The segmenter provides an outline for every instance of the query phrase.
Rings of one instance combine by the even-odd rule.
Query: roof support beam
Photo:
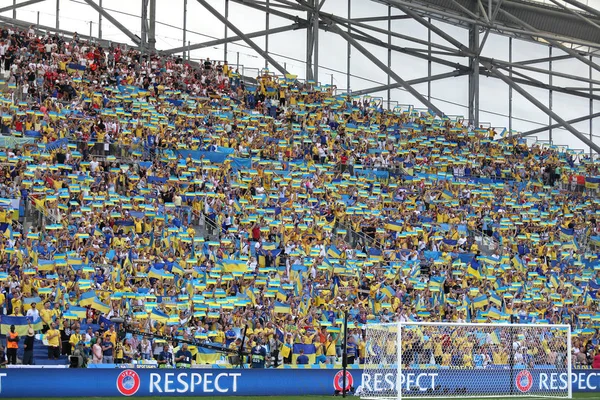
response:
[[[391,4],[401,9],[408,8],[414,12],[417,10],[421,13],[427,13],[438,19],[443,15],[453,20],[468,24],[476,23],[484,27],[488,27],[495,30],[526,36],[534,36],[550,40],[559,40],[557,41],[572,43],[577,45],[586,46],[596,49],[599,47],[598,44],[590,41],[582,40],[571,37],[567,37],[547,32],[526,30],[526,29],[508,26],[504,24],[499,24],[497,21],[489,22],[483,19],[478,20],[462,15],[455,13],[449,13],[445,11],[441,11],[415,2],[411,2],[404,0],[385,0],[384,4]]]
[[[389,18],[387,17],[389,16],[372,17],[352,18],[352,22],[378,22],[392,20],[397,20],[410,19],[410,17],[406,15],[394,15]]]
[[[559,42],[555,40],[551,39],[546,39],[549,43],[584,63],[585,64],[598,71],[600,71],[600,66],[595,63],[589,59],[585,57],[580,55],[577,51],[571,49]],[[536,32],[537,30],[523,21],[509,13],[503,10],[500,10],[501,13],[512,21],[526,29]]]
[[[227,38],[217,39],[209,41],[188,46],[185,46],[164,50],[159,53],[166,54],[175,54],[184,51],[193,50],[220,45],[222,44],[235,42],[243,39],[239,36],[232,36]],[[246,38],[256,38],[264,36],[268,34],[270,35],[294,30],[304,27],[296,23],[291,25],[259,31],[246,34]]]
[[[549,0],[553,3],[559,7],[560,7],[572,15],[573,15],[580,19],[586,23],[596,28],[596,29],[600,29],[600,25],[599,25],[587,18],[583,15],[580,13],[575,11],[561,3],[555,0]]]
[[[267,53],[257,45],[249,38],[239,29],[231,22],[223,16],[215,9],[205,0],[197,0],[204,8],[212,14],[224,24],[245,42],[256,51],[259,55],[265,59],[282,74],[288,74],[288,71],[275,60]]]
[[[563,1],[567,3],[577,7],[589,13],[598,17],[600,17],[600,11],[599,11],[594,8],[587,5],[576,0],[565,0]]]
[[[400,84],[420,102],[429,108],[433,112],[440,117],[444,115],[442,111],[404,80],[390,68],[371,53],[350,35],[335,24],[333,24],[331,28],[332,30],[342,37],[366,57]]]
[[[100,7],[92,0],[82,0],[86,3],[99,13],[116,27],[127,36],[138,46],[141,44],[141,38],[133,33],[126,27],[117,20],[109,13],[105,9]]]
[[[415,85],[430,82],[447,78],[461,76],[466,74],[465,72],[458,70],[447,73],[439,74],[407,81],[406,83],[410,85]],[[402,88],[402,84],[398,83],[393,83],[393,84],[374,87],[357,91],[353,91],[351,94],[354,96],[358,96],[385,91],[389,89],[393,89]]]
[[[46,0],[31,0],[20,3],[18,3],[7,6],[0,8],[0,13],[2,13],[8,11],[15,10],[18,8],[24,7],[45,1]]]
[[[549,126],[545,126],[524,132],[512,136],[515,137],[520,138],[533,135],[547,131],[550,129],[560,128],[562,126],[560,123],[556,123]],[[580,117],[566,121],[570,124],[573,124],[584,121],[600,117],[600,112],[598,112],[593,114]]]
[[[552,61],[558,61],[562,60],[571,59],[572,57],[571,55],[567,54],[565,55],[541,58],[526,60],[513,63],[516,65],[527,65],[540,63],[544,63]],[[554,71],[553,74],[555,74]]]
[[[571,125],[557,114],[542,103],[526,90],[517,84],[510,78],[506,76],[488,62],[483,62],[483,64],[488,70],[492,74],[507,84],[511,88],[520,94],[542,111],[558,123],[567,130],[597,153],[600,153],[600,147],[584,135],[577,130]]]

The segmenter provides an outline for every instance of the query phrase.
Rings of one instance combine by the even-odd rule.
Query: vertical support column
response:
[[[306,51],[306,60],[305,58],[306,66],[306,80],[313,80],[313,57],[312,59],[314,41],[313,34],[313,27],[310,22],[312,21],[313,14],[312,11],[307,11],[307,20],[308,24],[307,28]],[[314,0],[311,2],[308,3],[314,4]]]
[[[469,56],[469,64],[470,70],[469,77],[468,110],[470,123],[477,127],[479,126],[479,60],[477,56]],[[477,55],[479,52],[479,29],[478,25],[471,25],[469,28],[469,48],[472,53]]]
[[[387,64],[387,68],[391,68],[392,59],[391,42],[392,18],[392,10],[391,6],[388,6],[388,45]],[[391,90],[389,87],[391,83],[391,78],[389,74],[387,74],[387,83],[388,87],[387,92],[387,108],[390,109],[391,95]]]
[[[102,22],[103,18],[101,13],[97,13],[99,14],[98,27],[98,38],[101,39],[102,39]],[[103,1],[101,0],[99,0],[99,7],[102,8],[103,6]]]
[[[270,11],[269,13],[270,7],[270,1],[266,0],[266,4],[265,23],[265,29],[268,33],[270,22]],[[269,49],[269,35],[270,34],[266,33],[265,38],[265,51],[268,55]],[[265,59],[265,68],[268,69],[268,61],[269,60]]]
[[[347,57],[346,76],[347,80],[346,87],[346,92],[349,93],[351,92],[351,45],[348,41],[347,46]],[[351,21],[351,12],[352,0],[348,0],[347,5],[347,19]],[[351,30],[350,28],[351,24],[348,24],[348,34],[350,34]]]
[[[318,85],[319,83],[319,0],[313,0],[314,9],[313,20],[313,42],[314,40],[313,49],[314,54],[313,59],[313,67],[314,71],[313,74],[313,78]]]
[[[186,39],[187,33],[187,0],[183,0],[183,31],[182,44],[185,48],[187,37]],[[186,50],[183,50],[183,52],[182,56],[183,60],[186,60]],[[225,39],[227,36],[227,27],[225,27]]]
[[[146,47],[147,39],[147,25],[148,11],[147,13],[148,0],[141,0],[141,8],[142,6],[141,15],[141,36],[140,49],[141,53],[144,53]]]
[[[549,84],[551,88],[553,83],[552,66],[552,46],[549,46]],[[553,121],[551,117],[549,115],[548,119],[549,129],[549,144],[552,145],[553,141],[553,132],[552,125]],[[553,92],[550,88],[549,93],[549,109],[552,110],[553,108]]]
[[[14,7],[12,11],[12,18],[15,19],[17,18],[17,11],[16,7]],[[13,0],[13,6],[15,6],[16,6],[17,2],[17,0]]]
[[[227,20],[228,20],[229,16],[229,0],[225,0],[225,11],[224,15]],[[224,61],[228,60],[227,59],[228,45],[226,42],[224,45]],[[224,38],[227,39],[228,37],[228,28],[226,24],[224,24]]]
[[[509,122],[508,120],[509,126],[508,125],[509,130],[509,134],[511,138],[512,136],[512,117],[513,95],[513,90],[511,86],[509,86],[508,99],[508,106]],[[512,37],[509,37],[509,62],[511,65],[509,68],[509,78],[513,79],[512,78]]]
[[[591,65],[591,64],[593,60],[593,56],[591,54],[589,57],[590,62],[589,71],[589,79],[590,81],[589,86],[589,90],[590,96],[594,93],[593,88],[594,90],[594,86],[591,81],[593,76],[593,71]],[[593,118],[589,118],[589,140],[593,142]],[[589,101],[589,111],[590,115],[592,115],[594,111],[593,99],[590,97]],[[593,156],[593,152],[591,148],[590,149],[590,158],[594,157]]]
[[[149,20],[148,39],[147,37],[148,42],[148,46],[149,50],[154,51],[156,46],[156,38],[155,34],[156,22],[156,0],[149,0],[150,7],[149,16]]]
[[[59,21],[60,11],[60,0],[56,0],[56,20],[55,25],[56,29],[59,29],[60,25]]]
[[[428,18],[429,25],[428,28],[428,37],[427,41],[428,45],[428,54],[429,58],[428,63],[428,78],[431,78],[432,70],[432,63],[431,59],[432,53],[431,39],[432,41],[431,34],[431,27],[430,29],[431,22],[431,18]],[[427,98],[430,103],[431,101],[431,80],[428,80],[427,85]]]

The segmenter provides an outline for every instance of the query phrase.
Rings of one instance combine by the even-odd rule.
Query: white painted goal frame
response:
[[[572,398],[571,326],[554,324],[521,324],[499,323],[452,323],[430,322],[402,322],[404,323],[374,324],[367,324],[366,329],[366,345],[365,364],[358,393],[362,399],[387,400],[414,398],[514,398],[518,397],[539,398]],[[501,369],[490,368],[485,374],[493,374],[493,370],[498,370],[498,375],[506,374],[508,369],[511,389],[509,393],[471,393],[467,390],[460,393],[450,393],[436,390],[431,379],[432,390],[424,390],[418,385],[418,392],[404,387],[404,380],[410,386],[410,373],[411,367],[403,367],[403,333],[410,336],[409,330],[418,328],[422,330],[433,330],[437,328],[444,329],[457,328],[470,329],[475,332],[488,332],[508,331],[511,339],[510,363],[507,368]],[[515,368],[515,348],[522,353],[526,351],[528,347],[517,347],[520,340],[514,340],[525,335],[521,332],[530,332],[536,330],[545,335],[549,332],[561,332],[557,337],[563,337],[566,342],[559,345],[564,347],[564,358],[560,369],[556,363],[556,373],[560,378],[563,386],[554,391],[542,392],[542,373],[533,366],[522,368]],[[373,364],[370,355],[373,350],[373,337],[369,337],[369,332],[378,327],[383,330],[387,329],[395,334],[396,360],[395,364]],[[379,394],[373,391],[371,387],[367,388],[366,380],[372,381],[370,371],[379,369],[389,372],[382,378],[387,381],[394,377],[386,376],[395,373],[395,385],[390,381],[390,386],[395,386],[394,390]],[[432,366],[430,376],[436,372],[451,371],[454,369],[441,367],[437,369]],[[477,376],[477,371],[487,370],[487,365],[482,368],[472,368],[473,374]],[[382,356],[375,354],[375,361],[381,361]],[[526,385],[517,390],[513,388],[515,384],[519,386]],[[539,385],[539,390],[535,390],[535,382]],[[523,374],[522,381],[517,377]],[[386,342],[384,337],[381,342]],[[391,343],[387,342],[386,347]],[[405,372],[408,376],[404,377]]]

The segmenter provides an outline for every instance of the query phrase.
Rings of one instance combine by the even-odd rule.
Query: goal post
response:
[[[571,329],[569,325],[495,323],[491,324],[404,322],[405,323],[367,324],[365,330],[365,362],[358,394],[364,399],[442,398],[498,398],[511,397],[572,398]]]

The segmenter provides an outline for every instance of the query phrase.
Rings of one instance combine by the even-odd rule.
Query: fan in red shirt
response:
[[[592,364],[592,368],[595,369],[600,369],[600,349],[596,351],[596,354],[593,360]]]

